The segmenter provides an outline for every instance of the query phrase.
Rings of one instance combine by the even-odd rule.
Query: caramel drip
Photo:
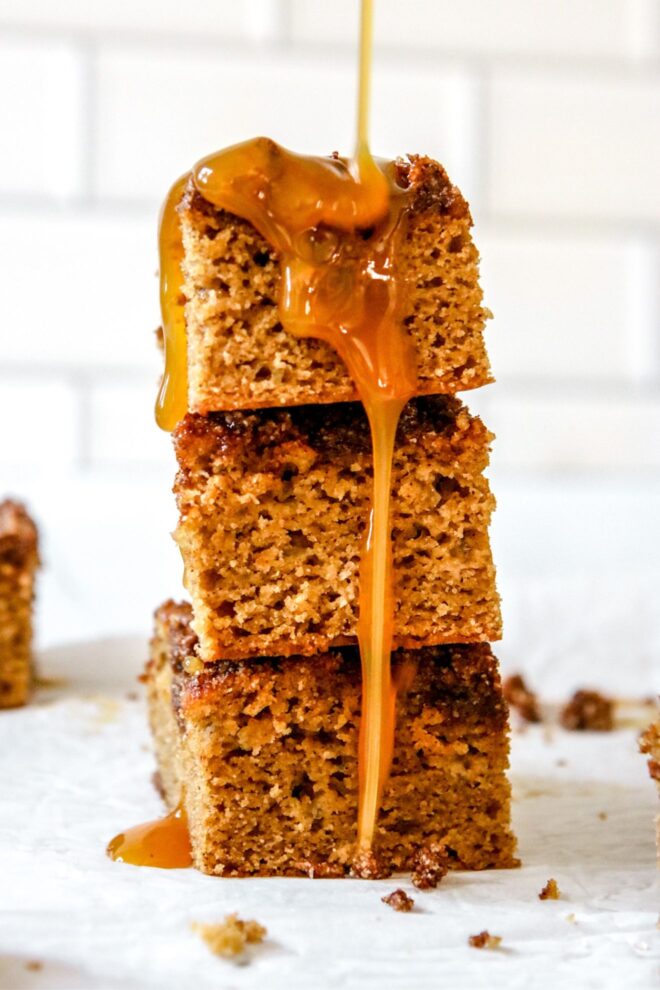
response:
[[[357,841],[360,849],[372,846],[382,790],[389,771],[393,748],[396,690],[390,667],[394,613],[390,513],[392,459],[398,420],[405,403],[415,394],[417,381],[415,356],[402,324],[403,287],[396,271],[397,247],[405,232],[409,194],[397,184],[395,167],[373,160],[367,140],[372,20],[371,0],[362,0],[358,128],[356,152],[352,160],[299,156],[262,137],[245,142],[203,159],[190,173],[195,187],[205,201],[249,221],[278,252],[282,274],[279,306],[283,326],[295,336],[321,338],[331,344],[344,360],[366,410],[370,422],[373,450],[373,499],[360,568],[360,600],[358,634],[363,674],[363,697],[360,739],[360,798]],[[158,424],[170,430],[186,412],[185,331],[180,266],[183,251],[175,213],[186,179],[174,185],[163,209],[160,231],[161,261],[161,296],[166,347],[166,370],[157,406]]]
[[[160,297],[165,353],[165,368],[156,404],[156,421],[162,429],[171,431],[184,416],[187,410],[187,345],[184,306],[182,265],[184,253],[179,222],[176,209],[182,197],[188,178],[187,173],[173,185],[162,207],[159,223]]]
[[[139,866],[148,866],[164,868],[185,868],[191,865],[191,848],[185,811],[181,802],[175,810],[162,818],[133,827],[113,838],[108,845],[106,850],[109,857],[115,860]]]

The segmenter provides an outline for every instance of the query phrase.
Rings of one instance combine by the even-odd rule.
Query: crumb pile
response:
[[[506,701],[520,716],[525,722],[537,723],[541,721],[541,715],[537,697],[529,688],[520,674],[514,674],[505,679],[503,683],[503,693]]]
[[[208,923],[194,922],[191,927],[194,932],[200,936],[214,954],[226,958],[235,958],[243,955],[248,945],[261,943],[267,934],[266,928],[254,920],[241,920],[237,914],[230,914],[220,923]]]
[[[414,908],[414,899],[409,896],[403,889],[397,888],[389,894],[380,899],[395,911],[403,913],[409,913]]]
[[[33,677],[32,664],[32,612],[35,576],[39,561],[37,531],[35,525],[22,505],[12,500],[6,500],[0,504],[0,709],[24,705],[28,699]]]
[[[578,690],[562,710],[560,717],[561,724],[566,729],[572,731],[612,731],[614,727],[614,701],[593,690]]]
[[[347,369],[330,344],[288,333],[280,311],[281,276],[278,253],[248,221],[215,207],[189,183],[178,207],[182,237],[189,409],[173,434],[178,465],[175,487],[179,516],[175,537],[182,554],[191,606],[168,602],[158,610],[147,677],[151,721],[164,797],[171,808],[182,802],[189,823],[194,863],[203,872],[224,875],[382,876],[406,868],[420,890],[436,886],[448,869],[515,865],[514,842],[510,829],[507,710],[489,642],[500,637],[501,620],[488,532],[494,501],[485,476],[492,436],[453,394],[491,380],[483,337],[485,318],[469,207],[438,162],[413,156],[394,165],[398,185],[407,190],[408,206],[393,267],[404,289],[399,319],[416,353],[417,389],[400,420],[393,463],[391,530],[394,568],[394,673],[406,671],[399,691],[394,758],[372,849],[356,853],[361,675],[356,643],[361,554],[371,506],[373,463],[368,422]],[[343,235],[342,251],[359,266],[373,248],[366,242],[386,235],[383,225]]]
[[[557,882],[554,878],[550,878],[543,887],[538,896],[540,900],[558,900],[561,895]]]
[[[485,930],[475,935],[469,936],[468,942],[470,946],[476,948],[493,950],[500,947],[502,940],[501,936],[492,935],[486,930]]]

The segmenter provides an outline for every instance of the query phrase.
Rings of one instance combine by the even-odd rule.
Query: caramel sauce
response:
[[[181,801],[176,809],[163,818],[135,826],[114,837],[107,846],[107,854],[111,859],[139,866],[150,866],[164,868],[185,868],[191,865],[191,848],[185,811]]]
[[[282,274],[279,306],[283,326],[294,335],[326,339],[343,358],[369,418],[373,449],[373,499],[360,566],[360,599],[358,631],[363,677],[359,764],[360,796],[358,823],[358,847],[365,850],[372,845],[383,786],[389,771],[393,748],[397,684],[393,682],[390,663],[394,612],[390,514],[391,473],[396,429],[403,406],[415,394],[417,381],[415,356],[401,322],[403,286],[397,276],[397,247],[405,231],[408,195],[396,182],[395,168],[371,157],[367,136],[372,28],[372,0],[362,0],[357,147],[352,160],[302,156],[285,150],[267,138],[257,138],[209,156],[196,165],[190,174],[196,190],[212,205],[248,220],[278,252]],[[174,184],[164,205],[160,220],[161,302],[166,351],[166,366],[157,404],[157,421],[163,429],[173,429],[187,410],[186,338],[181,266],[183,250],[176,210],[189,176]],[[142,829],[158,829],[158,823],[130,831],[129,856],[140,859]],[[185,827],[179,816],[176,828]]]
[[[184,416],[187,410],[187,345],[184,306],[182,264],[184,253],[176,207],[181,200],[188,178],[187,173],[173,185],[163,205],[159,221],[160,300],[165,350],[165,368],[156,404],[156,421],[163,430],[171,431]]]

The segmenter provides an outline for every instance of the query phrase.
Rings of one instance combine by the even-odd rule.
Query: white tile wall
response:
[[[199,52],[140,46],[102,48],[98,57],[97,144],[95,186],[98,197],[161,201],[170,184],[199,158],[219,148],[261,134],[276,135],[283,144],[318,154],[349,146],[353,129],[353,65],[346,59],[317,64],[306,55],[296,60],[258,50],[238,53],[229,48]]]
[[[102,380],[91,387],[89,401],[89,415],[90,419],[88,456],[93,467],[128,468],[132,471],[137,467],[149,467],[166,463],[172,467],[172,481],[174,476],[174,464],[171,437],[154,427],[153,412],[155,396],[154,379],[139,379],[133,382],[118,381],[108,382]]]
[[[0,479],[4,479],[3,490],[15,479],[20,483],[23,470],[36,468],[43,473],[45,479],[74,468],[80,454],[80,412],[79,397],[71,384],[52,375],[48,377],[16,374],[10,376],[0,373],[0,442],[2,453]],[[18,488],[13,494],[19,494]]]
[[[50,538],[51,577],[59,589],[71,587],[76,610],[94,611],[80,569],[101,567],[104,627],[146,611],[179,575],[179,563],[165,531],[173,524],[171,447],[151,421],[158,362],[152,332],[158,320],[155,241],[158,207],[170,182],[200,156],[229,143],[263,132],[298,150],[349,152],[352,145],[358,0],[97,0],[0,0],[0,271],[0,491],[22,491],[31,498]],[[660,4],[655,0],[377,0],[372,145],[382,155],[421,151],[440,157],[472,202],[488,303],[496,314],[487,338],[499,384],[469,399],[499,435],[492,468],[500,502],[495,545],[504,574],[589,560],[602,562],[600,535],[610,519],[609,559],[631,565],[643,545],[646,565],[660,564],[660,535],[652,505],[660,490]],[[556,506],[552,529],[536,529],[535,499],[545,516]],[[116,564],[129,559],[124,579]]]
[[[84,62],[80,52],[69,42],[56,40],[50,42],[39,39],[0,39],[0,89],[3,95],[0,105],[0,132],[3,136],[0,158],[0,194],[44,195],[60,201],[76,196],[82,189],[83,178],[85,81]]]
[[[660,396],[627,392],[600,395],[591,391],[556,388],[538,388],[535,393],[497,386],[488,387],[475,403],[484,419],[496,435],[492,461],[495,470],[509,469],[530,472],[538,470],[550,473],[572,471],[582,476],[593,470],[610,472],[614,468],[623,477],[629,472],[660,471]]]
[[[489,206],[495,215],[560,218],[576,221],[660,222],[660,129],[660,80],[655,72],[622,76],[599,72],[588,76],[580,68],[568,72],[496,72],[490,94],[489,154],[491,161],[489,184]]]
[[[625,0],[501,0],[494,2],[483,0],[411,0],[403,5],[400,0],[379,0],[375,32],[376,42],[396,49],[403,47],[415,50],[433,48],[443,51],[507,56],[513,54],[528,58],[541,54],[580,56],[630,57],[640,51],[641,19],[650,17],[648,10],[654,0],[642,5]],[[292,0],[292,33],[296,40],[314,43],[327,42],[342,44],[357,31],[356,0]]]
[[[641,338],[645,331],[639,324],[645,316],[633,304],[639,285],[635,275],[639,262],[636,245],[621,237],[597,237],[581,234],[506,232],[492,228],[476,232],[482,259],[482,280],[487,303],[495,315],[488,331],[488,343],[491,359],[500,380],[519,379],[533,381],[574,381],[614,383],[637,377],[636,358],[629,344],[633,336]]]
[[[50,0],[3,0],[0,4],[0,24],[23,28],[73,30],[102,36],[108,33],[182,36],[260,39],[280,32],[281,14],[277,0],[216,0],[215,4],[207,0],[186,0],[185,5],[179,0],[90,0],[70,0],[55,3]]]
[[[153,332],[159,324],[156,233],[153,217],[118,216],[108,212],[56,212],[50,209],[0,213],[0,266],[5,274],[7,290],[0,295],[0,339],[3,359],[12,363],[53,367],[153,367],[157,364]]]

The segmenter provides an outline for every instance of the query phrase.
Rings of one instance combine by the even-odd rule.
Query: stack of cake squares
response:
[[[180,516],[175,536],[183,557],[190,604],[168,601],[158,609],[147,678],[151,723],[165,800],[187,812],[195,867],[209,874],[341,876],[352,871],[356,854],[361,673],[356,637],[360,557],[372,492],[372,455],[368,422],[342,361],[325,342],[288,335],[278,311],[280,273],[277,254],[251,224],[206,202],[190,183],[178,208],[184,245],[189,411],[174,433],[178,470],[174,488]],[[514,841],[510,828],[507,714],[490,642],[500,637],[500,612],[487,529],[494,504],[485,472],[492,436],[454,394],[492,380],[482,338],[485,319],[469,207],[438,163],[414,156],[398,166],[408,185],[411,207],[398,265],[406,284],[407,306],[403,321],[417,351],[419,392],[401,416],[394,457],[391,514],[395,601],[393,670],[400,676],[393,764],[383,796],[373,847],[384,872],[409,869],[424,848],[440,844],[455,868],[476,869],[514,865]]]

